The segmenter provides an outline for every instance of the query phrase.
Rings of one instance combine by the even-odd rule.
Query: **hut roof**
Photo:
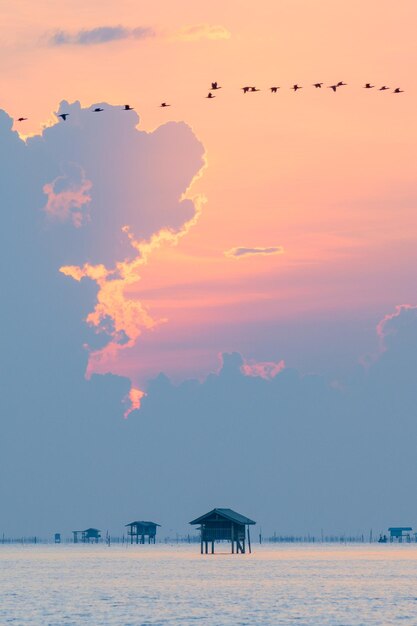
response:
[[[229,521],[240,524],[251,525],[256,524],[256,522],[247,517],[240,514],[228,508],[216,508],[211,511],[200,517],[190,522],[191,525],[199,524],[210,520],[213,516],[221,517]]]
[[[96,528],[89,528],[82,531],[81,532],[101,532],[101,530]],[[79,532],[81,531],[77,531]]]
[[[410,527],[391,527],[387,530],[392,531],[410,531],[413,529]]]
[[[148,521],[133,521],[133,522],[126,524],[125,527],[137,525],[150,526],[156,526],[160,527],[160,525],[154,522]]]

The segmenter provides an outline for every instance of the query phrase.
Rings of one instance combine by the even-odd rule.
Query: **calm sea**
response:
[[[232,555],[226,554],[200,556],[198,545],[115,546],[93,545],[69,545],[52,546],[0,546],[0,624],[43,626],[52,625],[178,625],[319,625],[366,625],[417,624],[417,545],[330,546],[254,545],[253,555]]]

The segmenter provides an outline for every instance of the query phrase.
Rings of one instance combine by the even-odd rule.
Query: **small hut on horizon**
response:
[[[98,543],[101,537],[101,530],[94,528],[89,528],[85,530],[79,530],[73,531],[73,537],[74,543],[82,542],[83,543]]]
[[[400,543],[402,543],[404,539],[405,541],[410,542],[411,540],[411,535],[412,527],[390,527],[388,530],[390,534],[390,542],[397,541]]]
[[[246,534],[249,553],[251,553],[251,547],[249,526],[257,523],[247,517],[227,508],[216,508],[202,516],[201,516],[190,522],[191,525],[200,525],[201,547],[201,553],[209,554],[208,545],[211,544],[211,553],[214,554],[214,543],[220,541],[231,541],[231,554],[238,553],[245,554],[246,550]]]
[[[145,537],[149,538],[148,539],[148,544],[156,544],[156,529],[161,526],[155,522],[145,521],[135,521],[125,525],[128,529],[128,538],[130,535],[130,543],[143,544],[145,543]]]

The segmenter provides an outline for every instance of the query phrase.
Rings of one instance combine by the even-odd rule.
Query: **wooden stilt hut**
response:
[[[400,543],[402,543],[404,539],[407,543],[411,541],[411,535],[412,527],[390,527],[388,530],[390,534],[390,542],[397,541]]]
[[[98,543],[101,537],[101,530],[93,528],[89,528],[84,530],[73,531],[74,543],[82,542],[83,543]]]
[[[156,544],[156,529],[161,526],[156,523],[148,521],[135,521],[125,525],[128,529],[128,538],[130,535],[131,544],[136,543],[145,544],[145,539],[147,536],[148,544]]]
[[[249,553],[251,553],[250,533],[249,526],[256,524],[256,522],[228,508],[217,508],[190,522],[191,525],[200,525],[201,543],[201,554],[208,554],[210,545],[212,554],[214,554],[214,543],[220,541],[230,541],[231,545],[231,554],[237,553],[245,554],[247,545]]]

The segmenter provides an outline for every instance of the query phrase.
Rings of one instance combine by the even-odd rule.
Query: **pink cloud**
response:
[[[125,399],[125,403],[128,404],[128,407],[124,413],[124,418],[127,419],[130,413],[135,410],[139,410],[141,405],[141,400],[146,394],[141,390],[132,386],[129,393]]]
[[[411,313],[417,312],[417,305],[405,304],[395,305],[394,312],[386,314],[379,322],[376,327],[376,332],[378,339],[378,348],[377,352],[370,354],[365,354],[359,358],[359,362],[363,367],[368,368],[372,365],[388,350],[387,341],[389,337],[394,337],[398,332],[400,328],[399,322],[401,317]]]
[[[277,362],[269,361],[258,362],[253,360],[245,360],[244,364],[241,367],[241,371],[245,376],[260,377],[266,380],[270,380],[277,376],[285,367],[285,363],[283,359]]]
[[[417,306],[408,304],[395,305],[395,310],[393,313],[387,314],[384,317],[377,325],[376,330],[380,343],[380,349],[381,353],[386,351],[387,347],[385,341],[388,335],[392,335],[397,333],[397,329],[392,325],[392,321],[400,317],[402,313],[413,310],[417,310]]]
[[[89,193],[92,187],[92,182],[86,178],[84,170],[76,164],[70,164],[68,172],[56,178],[50,183],[44,184],[43,191],[48,197],[47,204],[42,208],[49,216],[64,221],[71,220],[76,228],[82,227],[83,223],[89,220],[89,215],[86,209],[91,201],[91,197]]]
[[[176,35],[175,38],[179,40],[188,42],[192,41],[209,40],[225,40],[230,39],[231,35],[230,31],[225,27],[221,25],[213,25],[204,23],[202,24],[192,25],[183,27]]]

